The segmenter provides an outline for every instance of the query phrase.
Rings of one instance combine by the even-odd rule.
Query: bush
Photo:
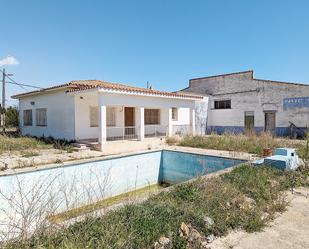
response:
[[[173,136],[171,137],[167,137],[166,139],[166,143],[169,145],[174,145],[178,143],[180,139],[178,138],[180,137]]]
[[[6,117],[5,124],[6,122],[6,127],[19,127],[19,115],[18,111],[16,107],[10,107],[6,108]]]

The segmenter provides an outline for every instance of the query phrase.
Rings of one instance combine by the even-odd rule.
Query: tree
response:
[[[15,107],[9,106],[11,107],[6,108],[6,127],[18,127],[19,125],[19,113],[16,107]]]

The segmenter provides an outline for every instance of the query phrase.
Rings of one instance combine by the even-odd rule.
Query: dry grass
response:
[[[279,138],[275,138],[267,134],[265,134],[258,136],[250,136],[229,134],[219,135],[212,134],[208,136],[189,136],[184,138],[179,144],[180,146],[184,146],[200,148],[209,149],[222,150],[233,151],[246,152],[254,154],[263,155],[263,149],[268,148],[274,149],[280,147],[290,147],[299,149],[303,147],[305,143],[304,141],[287,139]]]
[[[172,137],[167,137],[166,139],[166,143],[169,145],[174,145],[180,142],[181,138],[180,140],[180,137],[176,136],[170,136]]]
[[[29,137],[15,137],[0,135],[0,154],[5,152],[18,151],[22,151],[36,149],[43,149],[52,148],[53,145],[49,144],[47,144],[44,142],[38,139]]]

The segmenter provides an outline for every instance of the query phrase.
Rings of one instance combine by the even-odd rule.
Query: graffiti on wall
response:
[[[294,98],[287,98],[283,99],[283,106],[284,110],[292,108],[309,108],[309,97],[298,97]]]

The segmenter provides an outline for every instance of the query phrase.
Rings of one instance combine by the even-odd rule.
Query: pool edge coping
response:
[[[149,150],[143,150],[118,154],[114,154],[110,155],[94,157],[90,158],[67,161],[60,163],[55,163],[49,164],[39,165],[32,167],[19,168],[11,169],[4,171],[0,171],[0,177],[5,176],[15,175],[19,174],[28,173],[45,170],[73,166],[75,165],[88,163],[108,160],[137,155],[157,152],[162,151],[170,151],[186,153],[215,157],[219,157],[227,159],[242,160],[249,161],[253,155],[248,153],[242,152],[234,152],[234,155],[238,154],[242,154],[250,157],[250,159],[245,157],[237,156],[233,157],[224,155],[219,153],[231,153],[230,151],[210,150],[203,149],[199,148],[190,147],[174,146],[169,146],[171,147],[166,147],[153,149]],[[212,153],[216,151],[219,154]]]

